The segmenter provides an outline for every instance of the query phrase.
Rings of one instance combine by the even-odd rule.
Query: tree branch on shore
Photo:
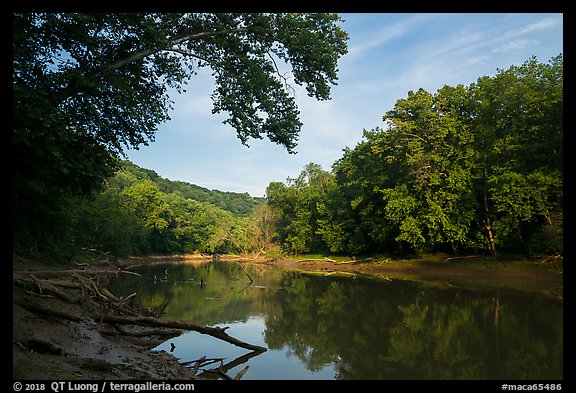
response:
[[[466,256],[461,256],[449,257],[444,260],[443,263],[445,263],[451,260],[459,259],[474,258],[478,258],[478,255],[468,255]]]
[[[167,320],[153,317],[139,316],[119,316],[99,314],[94,316],[95,320],[103,323],[122,324],[171,328],[196,331],[202,334],[206,334],[240,347],[254,351],[264,352],[268,348],[250,344],[228,335],[224,330],[228,328],[212,327],[206,326],[189,322],[174,320]]]
[[[108,270],[68,270],[58,271],[14,272],[13,277],[14,284],[27,288],[27,293],[34,296],[57,298],[69,304],[82,304],[82,299],[88,298],[98,306],[99,311],[94,312],[92,316],[97,322],[110,324],[114,326],[114,330],[98,329],[102,335],[123,335],[126,339],[137,340],[138,345],[149,347],[156,346],[169,338],[179,336],[182,330],[190,330],[209,335],[232,344],[252,351],[251,356],[267,351],[267,348],[247,343],[229,335],[225,331],[229,327],[211,327],[184,321],[162,319],[157,317],[144,315],[144,311],[134,309],[127,305],[127,301],[135,296],[135,293],[125,298],[115,296],[107,289],[99,285],[98,280],[99,275],[124,273],[137,274],[132,272]],[[78,322],[86,319],[35,301],[27,301],[17,303],[28,310],[41,315]],[[133,325],[160,329],[129,330],[120,325]],[[234,378],[229,377],[226,379],[239,379],[248,369],[244,369]],[[159,341],[145,338],[151,336],[158,336],[164,339]],[[119,313],[124,315],[109,315],[111,304],[115,313]],[[80,293],[75,297],[69,290],[75,290]],[[252,279],[243,267],[241,267],[252,283]],[[219,374],[224,377],[226,369]],[[67,292],[56,287],[67,288]]]

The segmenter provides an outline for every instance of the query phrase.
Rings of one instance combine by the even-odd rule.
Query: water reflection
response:
[[[252,358],[245,351],[197,334],[184,335],[175,341],[179,356],[186,360],[197,358],[216,348],[226,356],[231,368],[250,365],[249,378],[403,379],[561,379],[563,370],[563,327],[562,302],[519,292],[474,291],[454,288],[434,289],[409,281],[385,281],[304,275],[256,265],[246,266],[246,271],[255,282],[250,282],[239,264],[218,262],[199,265],[180,264],[148,266],[139,270],[143,278],[124,276],[112,280],[109,286],[112,292],[121,295],[137,292],[143,305],[151,309],[164,310],[167,318],[187,320],[209,325],[231,326],[228,333],[250,343],[269,347],[269,352]],[[167,281],[155,281],[152,277],[164,275],[166,268],[169,274]],[[271,364],[282,371],[272,376],[266,367]]]

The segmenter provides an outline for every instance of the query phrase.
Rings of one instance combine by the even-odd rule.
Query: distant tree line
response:
[[[94,196],[87,198],[70,198],[65,217],[61,217],[60,240],[54,248],[62,255],[91,254],[97,256],[107,255],[116,256],[187,253],[245,253],[255,251],[257,230],[252,216],[254,209],[263,204],[263,198],[254,198],[247,194],[210,190],[183,182],[161,178],[156,172],[139,167],[129,161],[121,161],[119,170],[111,177],[107,179],[103,190]],[[220,201],[224,208],[215,205],[209,201]]]
[[[267,203],[277,214],[276,238],[286,252],[301,253],[320,251],[351,254],[379,251],[418,252],[424,251],[485,252],[496,256],[499,251],[533,253],[563,252],[563,58],[560,54],[545,65],[532,58],[522,65],[499,71],[494,77],[485,76],[468,86],[445,86],[433,93],[420,89],[397,101],[393,109],[385,114],[386,129],[377,128],[364,132],[364,139],[353,148],[346,148],[341,158],[334,163],[330,173],[313,163],[306,166],[297,178],[269,184],[266,193]]]

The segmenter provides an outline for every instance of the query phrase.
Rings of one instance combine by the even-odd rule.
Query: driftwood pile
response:
[[[120,336],[131,340],[144,347],[152,348],[171,338],[178,336],[186,329],[209,335],[232,344],[253,351],[225,365],[222,358],[210,359],[202,358],[182,364],[193,369],[194,375],[203,367],[219,362],[219,367],[211,369],[202,369],[204,373],[199,375],[209,378],[240,379],[248,369],[248,365],[234,377],[227,376],[226,371],[267,350],[267,348],[247,343],[229,335],[224,331],[229,328],[211,327],[185,321],[161,319],[164,309],[155,314],[132,304],[137,293],[124,297],[117,297],[100,284],[101,278],[122,274],[140,275],[137,273],[124,270],[74,270],[13,272],[13,284],[23,287],[32,298],[56,298],[66,303],[83,305],[85,309],[90,310],[90,316],[98,325],[98,330],[101,334]],[[86,316],[67,311],[62,307],[51,307],[45,302],[26,299],[28,301],[18,301],[19,305],[33,313],[79,322],[86,320]]]

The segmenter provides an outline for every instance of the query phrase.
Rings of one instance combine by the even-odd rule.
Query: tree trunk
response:
[[[497,256],[496,246],[495,246],[493,234],[491,227],[490,220],[488,205],[488,178],[487,157],[486,153],[484,160],[483,197],[485,217],[484,220],[484,226],[486,230],[486,238],[488,249],[492,256]]]
[[[488,247],[489,250],[492,256],[497,256],[497,252],[496,247],[494,241],[493,234],[491,229],[490,222],[488,217],[486,217],[486,219],[484,223],[485,228],[487,232],[486,239]]]

